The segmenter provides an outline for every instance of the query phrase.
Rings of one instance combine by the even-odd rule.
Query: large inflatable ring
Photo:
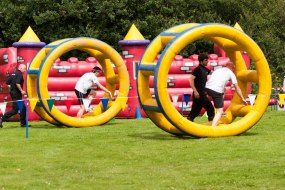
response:
[[[87,127],[99,125],[106,123],[118,114],[126,104],[129,90],[129,77],[126,66],[120,54],[107,44],[99,40],[90,38],[80,37],[79,38],[65,39],[57,41],[47,45],[39,51],[29,66],[27,73],[27,91],[29,99],[38,99],[39,101],[34,110],[45,120],[51,123],[74,127]],[[50,98],[47,85],[49,72],[53,64],[61,55],[75,49],[77,49],[86,52],[97,59],[104,71],[106,79],[106,87],[114,94],[117,85],[119,84],[119,94],[114,102],[110,100],[108,105],[108,109],[95,116],[86,117],[82,118],[72,117],[61,112],[55,106],[50,110],[47,102]],[[115,74],[111,63],[113,63],[117,70],[117,74]],[[104,97],[108,97],[108,93],[105,93]]]
[[[138,89],[140,101],[144,110],[154,123],[163,130],[176,135],[184,134],[201,137],[216,137],[236,135],[240,134],[246,131],[256,124],[262,116],[266,109],[270,98],[271,88],[271,77],[269,67],[265,57],[256,43],[243,32],[232,27],[220,24],[184,24],[172,28],[160,34],[149,46],[141,60],[138,76]],[[200,124],[192,122],[183,117],[175,108],[170,99],[167,88],[167,81],[169,68],[175,56],[190,43],[203,38],[206,38],[218,44],[226,52],[229,57],[236,65],[236,73],[239,85],[243,93],[244,97],[246,97],[248,83],[255,83],[259,86],[256,100],[253,106],[249,105],[244,105],[236,93],[233,98],[230,105],[226,111],[226,115],[221,120],[219,126],[213,127],[209,124]],[[246,66],[240,51],[246,51],[250,57],[255,66],[256,70],[247,70]],[[149,82],[150,75],[154,77],[154,83],[155,100],[150,93]],[[155,59],[160,52],[159,60],[155,63]],[[240,117],[240,119],[234,122],[236,117]]]

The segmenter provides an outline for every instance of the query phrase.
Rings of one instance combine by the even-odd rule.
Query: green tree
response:
[[[175,25],[192,22],[201,23],[207,23],[212,22],[228,24],[233,26],[238,21],[245,32],[257,42],[263,51],[269,63],[273,78],[273,86],[280,86],[285,72],[284,60],[285,54],[282,50],[284,46],[285,36],[284,32],[285,26],[284,27],[285,12],[284,14],[285,2],[282,0],[194,0],[189,1],[181,0],[94,0],[90,1],[80,0],[2,0],[0,3],[1,8],[0,13],[0,46],[3,47],[11,46],[12,43],[18,41],[27,28],[31,26],[40,39],[44,42],[49,43],[59,39],[83,36],[95,38],[99,39],[109,44],[120,52],[118,41],[123,39],[132,24],[135,24],[146,39],[152,40],[161,32]],[[181,53],[186,56],[203,51],[213,52],[213,43],[204,39],[188,45]]]

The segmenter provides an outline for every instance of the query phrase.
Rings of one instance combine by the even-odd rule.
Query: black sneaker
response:
[[[26,124],[22,124],[19,126],[23,127],[26,127]],[[28,125],[29,128],[31,125]]]
[[[3,128],[2,122],[2,118],[0,118],[0,128]]]
[[[189,117],[187,117],[188,120],[193,122],[195,120]]]

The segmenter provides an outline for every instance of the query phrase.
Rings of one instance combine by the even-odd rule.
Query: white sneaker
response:
[[[93,109],[93,107],[89,107],[87,110],[87,112],[93,112],[94,107]]]

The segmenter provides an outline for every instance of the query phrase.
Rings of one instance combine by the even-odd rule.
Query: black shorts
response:
[[[83,100],[81,99],[88,97],[89,93],[90,95],[91,89],[88,89],[86,94],[84,94],[75,89],[75,93],[78,99],[79,104],[82,105],[83,105]]]
[[[219,93],[210,89],[207,88],[205,89],[208,95],[212,97],[214,104],[215,108],[223,108],[224,106],[224,97],[223,99],[224,93]]]

